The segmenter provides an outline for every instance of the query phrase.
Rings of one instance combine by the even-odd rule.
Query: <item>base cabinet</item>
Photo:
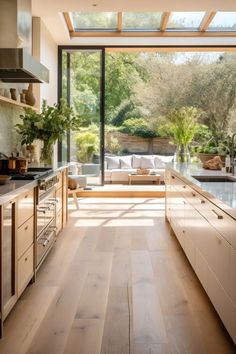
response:
[[[216,310],[221,318],[225,326],[235,343],[236,343],[236,248],[234,243],[232,229],[236,230],[236,221],[219,208],[204,197],[187,184],[187,182],[171,170],[167,170],[166,175],[166,217],[170,223],[173,230],[198,277]]]
[[[3,322],[29,283],[35,280],[37,253],[41,249],[37,247],[36,239],[37,229],[36,216],[38,219],[38,225],[44,226],[46,219],[45,214],[42,210],[42,218],[36,213],[37,191],[34,187],[21,194],[15,196],[11,201],[0,206],[0,252],[1,250],[0,264],[0,339],[3,335]],[[67,220],[67,178],[68,172],[66,168],[58,172],[58,182],[56,186],[56,199],[57,197],[56,212],[53,210],[53,216],[56,220],[57,234],[62,230]],[[48,247],[51,245],[42,243],[42,247]],[[42,224],[40,224],[40,217],[42,220]]]

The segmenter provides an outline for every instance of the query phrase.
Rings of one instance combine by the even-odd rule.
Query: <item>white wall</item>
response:
[[[45,83],[41,84],[34,84],[34,90],[37,102],[37,106],[40,107],[44,98],[50,106],[57,102],[57,66],[58,62],[57,57],[57,45],[49,32],[43,22],[39,17],[33,17],[33,56],[49,69],[49,84]]]

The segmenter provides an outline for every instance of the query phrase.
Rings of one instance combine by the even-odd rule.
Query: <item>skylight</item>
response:
[[[217,12],[210,24],[208,28],[209,32],[210,30],[223,31],[236,31],[236,12]]]
[[[169,18],[166,29],[172,30],[170,29],[180,30],[193,29],[197,30],[198,29],[203,18],[205,13],[203,12],[172,12]]]
[[[122,28],[124,31],[128,30],[151,31],[155,31],[159,29],[160,29],[161,20],[162,16],[162,13],[146,12],[124,12],[122,16]]]
[[[95,12],[89,13],[76,12],[72,13],[72,20],[75,31],[80,30],[117,30],[117,13],[115,12]]]

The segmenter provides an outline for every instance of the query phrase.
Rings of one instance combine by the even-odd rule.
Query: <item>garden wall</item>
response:
[[[110,136],[117,138],[120,145],[122,151],[127,150],[127,153],[139,153],[150,154],[173,155],[176,149],[175,145],[170,144],[169,139],[165,138],[151,138],[151,139],[133,136],[115,131],[116,132],[110,132],[106,133],[106,137],[108,140]]]

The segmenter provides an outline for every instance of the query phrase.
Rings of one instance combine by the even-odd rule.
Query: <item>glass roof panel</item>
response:
[[[166,28],[170,30],[172,29],[179,30],[193,29],[197,30],[199,27],[202,20],[204,16],[205,12],[171,12]]]
[[[208,30],[219,30],[228,31],[226,30],[236,31],[236,12],[217,12],[213,19],[208,28]]]
[[[162,13],[156,12],[127,12],[123,12],[122,21],[122,29],[125,31],[136,31],[134,30],[141,31],[155,31],[160,29],[160,25],[161,21]]]
[[[75,12],[71,14],[73,23],[75,30],[79,31],[80,30],[117,30],[117,13],[115,12],[94,12],[90,13],[84,12]]]

